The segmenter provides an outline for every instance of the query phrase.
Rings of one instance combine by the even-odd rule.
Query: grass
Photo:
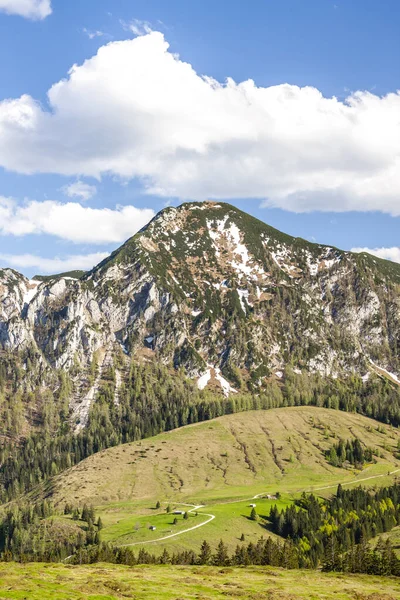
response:
[[[182,515],[167,514],[166,511],[147,516],[134,515],[129,516],[110,525],[103,531],[102,540],[115,542],[119,545],[138,544],[144,541],[148,542],[154,539],[178,533],[192,527],[207,522],[208,518],[200,513],[196,516],[193,512],[188,514],[188,519],[184,519]],[[102,519],[107,521],[106,517],[106,513],[101,513]],[[150,531],[150,526],[156,526],[156,531]],[[178,522],[174,524],[175,517]],[[182,507],[182,510],[187,510],[187,508]],[[119,518],[122,515],[118,513]]]
[[[150,543],[149,551],[158,554],[162,552],[164,548],[171,552],[179,550],[191,549],[197,551],[205,538],[216,546],[222,537],[232,552],[243,533],[247,542],[256,542],[261,536],[272,535],[267,528],[266,518],[269,514],[270,508],[276,503],[280,509],[293,501],[289,496],[280,500],[255,500],[260,517],[259,521],[251,521],[250,516],[251,509],[249,501],[238,501],[207,505],[204,509],[198,509],[195,513],[191,513],[188,520],[184,520],[182,516],[177,516],[178,525],[171,525],[175,515],[154,512],[149,508],[145,515],[138,515],[137,508],[134,504],[122,506],[114,505],[103,509],[99,508],[99,513],[105,526],[102,532],[102,540],[119,545],[137,544],[139,548],[141,542]],[[161,542],[154,543],[151,541],[184,531],[202,523],[206,525]],[[172,507],[181,510],[189,509],[178,504]],[[149,524],[157,527],[156,531],[150,531]],[[208,515],[212,515],[216,518],[210,522]]]
[[[0,566],[0,600],[130,600],[320,600],[395,600],[400,597],[400,581],[393,578],[339,574],[325,574],[314,571],[285,571],[281,569],[265,567],[233,568],[200,567],[150,566],[127,567],[114,565],[66,566],[55,564],[33,564],[23,565],[3,562]]]
[[[187,502],[195,504],[210,504],[224,500],[245,498],[263,492],[295,493],[305,489],[316,490],[325,486],[333,485],[330,494],[339,482],[356,482],[367,477],[384,475],[400,467],[400,461],[394,457],[400,432],[389,426],[379,425],[374,421],[363,416],[314,407],[294,407],[264,411],[255,411],[224,416],[211,421],[189,426],[145,440],[112,448],[92,456],[51,480],[45,487],[33,494],[32,498],[46,496],[62,506],[65,502],[82,505],[86,502],[99,506],[135,502],[138,506],[158,500],[162,502]],[[325,459],[323,452],[340,438],[358,437],[367,446],[377,448],[381,455],[376,464],[367,465],[361,472],[332,467]],[[386,483],[392,479],[383,477],[375,483]]]
[[[394,476],[387,473],[400,469],[400,461],[395,458],[400,432],[359,415],[312,407],[289,408],[241,413],[186,427],[142,441],[109,449],[91,457],[59,476],[35,493],[31,499],[50,498],[62,509],[65,502],[82,507],[85,502],[94,504],[103,524],[102,539],[120,545],[147,543],[151,552],[159,553],[165,548],[170,551],[188,549],[198,550],[204,538],[216,545],[221,538],[233,549],[243,533],[248,542],[269,534],[266,521],[262,518],[256,522],[249,519],[251,502],[256,502],[258,514],[265,518],[274,502],[264,499],[250,500],[258,494],[281,494],[280,507],[289,503],[303,491],[314,491],[317,495],[328,496],[335,492],[338,482],[348,487],[361,484],[371,486],[393,483]],[[376,448],[380,456],[375,464],[366,465],[361,471],[333,467],[327,463],[323,452],[340,438],[358,437],[366,446]],[[166,514],[165,509],[169,503],[172,509],[191,510],[182,503],[204,506],[186,520],[179,516],[177,525],[173,525],[174,516]],[[189,529],[201,523],[206,525],[184,533]],[[180,534],[162,541],[156,541],[176,533]],[[162,508],[155,510],[157,500]]]

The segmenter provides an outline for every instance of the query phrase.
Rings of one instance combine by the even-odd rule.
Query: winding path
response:
[[[152,543],[159,542],[184,534],[204,526],[210,522],[215,519],[215,515],[204,513],[200,513],[203,515],[209,517],[207,520],[199,524],[189,528],[157,539],[131,543],[122,545],[123,547],[127,547]],[[179,503],[180,506],[191,506],[192,508],[187,513],[191,513],[201,508],[204,508],[204,505],[195,505],[189,504]]]
[[[184,530],[159,538],[151,540],[148,540],[126,544],[122,544],[121,547],[128,547],[159,542],[179,536],[204,526],[206,525],[216,518],[215,515],[207,513],[200,513],[203,515],[209,517],[207,520],[199,524]],[[400,468],[387,473],[344,482],[343,483],[339,482],[335,484],[322,487],[305,490],[299,490],[302,491],[309,492],[320,491],[328,489],[337,488],[338,485],[349,485],[374,479],[390,476],[400,472]],[[258,499],[267,494],[267,492],[263,492],[250,498],[249,498],[217,503],[220,504],[230,504],[246,502]],[[187,512],[192,513],[206,506],[202,505],[197,505],[181,503],[177,503],[181,506],[193,507]]]
[[[339,484],[343,486],[366,481],[379,478],[386,477],[393,475],[396,473],[400,472],[400,468],[393,471],[383,474],[371,476],[365,478],[357,479],[350,481],[345,482],[318,488],[314,488],[310,490],[305,490],[306,492],[308,491],[312,492],[313,491],[320,491],[328,489],[336,488]]]

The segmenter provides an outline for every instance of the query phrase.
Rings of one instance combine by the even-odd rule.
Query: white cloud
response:
[[[152,30],[151,24],[147,21],[136,19],[131,20],[133,21],[127,22],[120,20],[121,25],[124,29],[133,33],[134,35],[139,36],[150,34]]]
[[[43,20],[52,13],[51,0],[0,0],[0,11],[4,12],[11,15],[18,15],[29,19],[38,20]]]
[[[97,37],[101,37],[105,35],[104,32],[103,32],[99,30],[93,31],[89,30],[86,28],[84,28],[83,30],[83,34],[84,32],[91,40]]]
[[[400,263],[400,247],[392,247],[384,248],[386,247],[372,249],[364,247],[365,248],[356,247],[358,248],[352,248],[352,252],[360,253],[362,252],[366,252],[370,254],[386,260],[390,260],[394,262]]]
[[[23,236],[30,234],[49,234],[76,243],[89,243],[93,244],[118,243],[122,242],[134,234],[141,228],[155,215],[151,209],[139,209],[133,206],[118,206],[114,209],[105,208],[99,209],[85,207],[75,202],[62,203],[54,201],[46,201],[42,202],[30,201],[21,205],[12,199],[0,197],[0,234],[5,235]]]
[[[100,252],[86,255],[72,255],[62,258],[52,258],[50,259],[30,254],[15,255],[5,254],[0,254],[0,260],[12,267],[18,269],[38,269],[38,274],[49,273],[60,273],[75,270],[89,270],[107,257],[107,253]]]
[[[29,96],[0,102],[0,166],[23,173],[50,172],[79,177],[109,174],[125,179],[140,178],[147,192],[161,196],[189,199],[259,198],[267,205],[295,211],[323,210],[327,211],[378,210],[395,215],[400,215],[400,92],[381,97],[366,91],[352,93],[345,101],[324,97],[317,89],[286,84],[263,88],[250,81],[237,83],[230,79],[221,84],[208,77],[198,75],[191,66],[170,52],[162,34],[154,32],[139,37],[102,46],[94,57],[71,69],[68,77],[55,84],[48,93],[49,111]]]
[[[71,198],[77,197],[84,201],[86,201],[93,197],[97,192],[96,186],[90,185],[79,180],[75,182],[65,186],[63,186],[62,190],[65,195]]]

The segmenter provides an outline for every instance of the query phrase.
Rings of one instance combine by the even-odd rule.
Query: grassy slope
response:
[[[0,564],[0,597],[10,600],[28,598],[32,600],[84,600],[118,600],[122,599],[149,600],[216,600],[221,599],[276,600],[394,600],[400,596],[400,582],[392,578],[330,574],[308,571],[285,571],[275,568],[248,568],[244,569],[201,567],[173,567],[169,565],[153,567],[130,567],[102,565],[75,567],[35,564],[26,565],[12,564]]]
[[[197,550],[205,537],[214,545],[222,538],[233,548],[243,532],[248,542],[267,534],[264,521],[256,522],[249,520],[251,498],[258,494],[273,494],[278,491],[282,494],[280,506],[292,501],[294,495],[307,490],[326,496],[334,491],[338,483],[376,485],[388,484],[394,480],[387,472],[400,469],[400,462],[393,457],[400,432],[359,415],[311,407],[297,407],[228,415],[212,421],[190,426],[143,441],[113,448],[93,456],[56,478],[35,496],[51,497],[61,508],[66,501],[82,506],[84,502],[95,504],[104,524],[101,539],[123,545],[150,543],[148,549],[155,552],[188,548]],[[340,438],[358,437],[368,446],[379,449],[383,456],[374,464],[368,465],[360,472],[331,467],[324,458],[323,451]],[[178,524],[173,525],[174,516],[164,513],[168,503],[172,509],[191,510],[184,503],[205,506],[185,520],[179,515]],[[276,500],[256,499],[257,512],[265,517]],[[207,515],[214,515],[214,519],[202,527],[161,542],[155,541],[208,521]],[[161,501],[161,509],[155,510],[156,500]],[[155,525],[156,531],[150,531],[148,525]]]
[[[122,502],[176,501],[202,503],[266,492],[294,492],[375,476],[400,467],[400,463],[393,455],[400,433],[395,429],[359,415],[312,407],[294,407],[264,411],[254,411],[225,416],[211,421],[189,426],[145,440],[112,448],[92,456],[73,468],[54,478],[46,488],[46,495],[50,494],[56,503],[72,502],[81,504],[85,502],[101,505]],[[368,446],[379,449],[383,454],[376,464],[368,466],[360,473],[332,467],[324,459],[323,450],[328,448],[340,438],[358,437]]]

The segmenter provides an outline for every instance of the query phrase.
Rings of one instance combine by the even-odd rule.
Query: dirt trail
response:
[[[148,540],[140,542],[136,542],[128,544],[124,544],[123,546],[126,547],[141,545],[158,542],[173,538],[180,535],[184,534],[204,526],[210,522],[215,519],[215,515],[204,513],[200,514],[209,517],[206,521],[197,525],[176,533],[165,536],[164,537],[152,540]],[[189,513],[195,512],[197,510],[204,507],[204,505],[196,505],[180,503],[180,506],[188,506],[192,507],[191,510],[187,511]]]
[[[207,520],[202,523],[179,532],[162,537],[157,539],[138,542],[123,545],[124,547],[129,546],[133,546],[159,542],[179,536],[204,526],[206,525],[216,518],[214,514],[202,513],[200,514],[209,517]],[[400,472],[400,468],[385,474],[378,475],[347,481],[340,484],[343,486],[366,481],[373,479],[390,476]],[[216,503],[217,505],[240,503],[258,499],[267,494],[267,492],[263,492],[249,498],[242,499]],[[300,490],[298,493],[303,492],[311,492],[337,488],[340,482],[332,485],[316,488]],[[186,506],[193,507],[187,512],[191,513],[204,507],[204,505],[196,505],[181,503],[178,504],[181,506]]]

